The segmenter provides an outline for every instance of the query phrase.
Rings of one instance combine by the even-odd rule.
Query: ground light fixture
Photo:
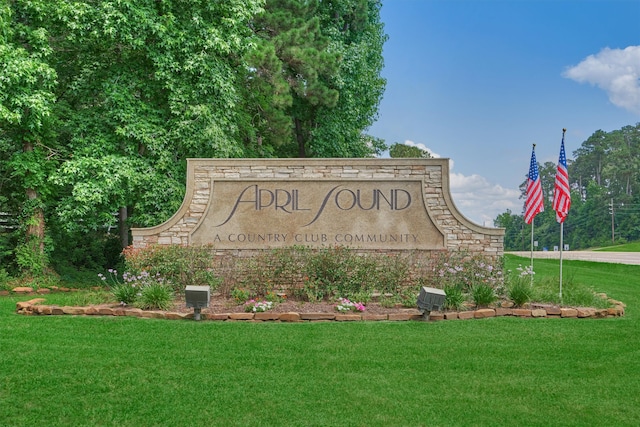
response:
[[[201,309],[209,306],[210,296],[210,286],[204,286],[188,285],[185,289],[185,295],[186,307],[194,307],[194,320],[201,320]]]
[[[418,308],[421,312],[425,320],[429,320],[429,315],[431,311],[436,311],[441,310],[444,304],[446,294],[444,290],[435,288],[427,287],[422,287],[417,300],[417,304]]]

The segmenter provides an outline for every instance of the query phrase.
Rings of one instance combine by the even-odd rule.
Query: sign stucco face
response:
[[[212,244],[218,249],[261,249],[297,245],[317,247],[339,245],[365,249],[440,249],[445,247],[444,234],[435,226],[424,205],[422,180],[215,180],[212,186],[212,192],[207,210],[196,228],[190,233],[190,243],[196,245]]]

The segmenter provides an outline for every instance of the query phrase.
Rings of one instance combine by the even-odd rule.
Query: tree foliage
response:
[[[568,244],[571,250],[640,240],[640,122],[634,126],[626,126],[621,129],[608,132],[597,130],[573,153],[574,157],[573,161],[569,160],[569,176],[572,194],[572,203],[569,215],[564,224],[564,244]],[[537,215],[535,219],[534,237],[539,243],[539,249],[545,247],[550,250],[559,245],[559,229],[552,206],[552,202],[556,165],[547,161],[540,169],[540,176],[545,197],[545,212]],[[524,224],[522,215],[516,215],[508,211],[498,216],[494,222],[496,226],[506,227],[505,250],[529,250],[531,227]],[[520,186],[524,201],[526,183]]]
[[[0,5],[0,214],[21,226],[0,229],[0,260],[16,266],[16,245],[37,234],[41,252],[69,250],[68,239],[86,243],[86,236],[104,236],[105,245],[114,243],[107,233],[118,228],[123,246],[128,242],[127,227],[155,225],[169,218],[178,209],[184,194],[187,158],[201,157],[304,156],[351,157],[371,155],[382,150],[384,143],[363,133],[374,121],[385,82],[381,77],[383,44],[386,39],[379,14],[380,0],[303,1],[299,0],[227,0],[223,1],[145,0],[14,0]],[[45,220],[54,239],[48,249],[44,247]]]
[[[393,143],[389,148],[389,154],[391,158],[431,158],[431,154],[427,151],[415,146],[410,146],[405,144],[397,143]]]
[[[0,149],[0,191],[1,213],[12,212],[20,218],[20,235],[14,240],[17,244],[14,259],[27,274],[42,274],[47,264],[45,245],[44,204],[50,194],[47,177],[52,167],[51,157],[55,150],[51,136],[57,77],[56,72],[49,62],[53,56],[49,41],[49,33],[40,21],[30,16],[29,10],[36,5],[16,2],[13,8],[6,4],[0,5]],[[8,238],[4,237],[0,242],[0,250],[5,244]],[[4,257],[4,249],[0,254],[0,259]]]
[[[245,144],[257,153],[288,157],[364,157],[380,152],[384,146],[381,142],[362,133],[374,122],[386,81],[379,76],[383,66],[382,46],[386,39],[379,14],[381,2],[373,0],[344,0],[336,2],[285,0],[268,0],[264,12],[256,16],[252,22],[256,48],[249,51],[245,58],[247,62],[243,100],[245,104],[243,125]]]

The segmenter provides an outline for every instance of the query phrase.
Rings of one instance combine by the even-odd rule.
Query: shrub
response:
[[[6,286],[10,289],[16,286],[24,286],[26,285],[34,289],[43,289],[45,288],[52,289],[63,286],[58,275],[53,270],[47,270],[45,274],[30,276],[31,275],[24,274],[16,278],[10,279]]]
[[[105,282],[110,281],[110,290],[115,299],[124,305],[129,305],[134,304],[144,309],[166,309],[170,307],[173,299],[173,292],[171,282],[166,280],[158,273],[152,275],[145,271],[137,275],[127,272],[123,273],[120,280],[117,270],[112,269],[108,269],[109,278],[101,274],[97,275]]]
[[[388,308],[394,307],[398,305],[408,308],[415,308],[417,305],[417,298],[419,294],[419,289],[414,286],[410,287],[403,287],[399,289],[396,293],[386,293],[380,296],[379,302],[381,306]]]
[[[334,293],[345,295],[354,292],[360,291],[363,285],[360,280],[361,276],[358,269],[358,256],[348,249],[344,247],[329,247],[319,249],[309,257],[305,265],[305,276],[311,278],[315,287],[319,290],[318,294],[325,298],[331,297]]]
[[[303,275],[303,266],[309,249],[301,246],[291,246],[264,251],[249,258],[239,258],[231,261],[234,265],[227,271],[233,271],[235,277],[230,281],[235,282],[237,277],[241,278],[237,282],[226,286],[224,290],[224,294],[230,294],[234,288],[241,287],[250,291],[253,296],[264,297],[271,293],[283,291],[290,295],[295,295],[300,286]]]
[[[215,275],[212,266],[212,246],[194,247],[188,247],[176,245],[156,245],[142,249],[138,249],[131,247],[126,248],[123,252],[125,258],[127,270],[133,274],[139,274],[145,271],[152,275],[158,274],[164,278],[172,284],[174,291],[182,293],[187,285],[208,285],[213,290],[217,289],[222,280]]]
[[[444,303],[444,309],[448,310],[459,311],[463,309],[466,298],[465,294],[461,290],[461,289],[453,285],[447,285],[444,289],[446,295]]]
[[[9,275],[4,268],[0,268],[0,290],[9,290],[9,285],[10,277]]]
[[[417,263],[412,263],[411,255],[397,254],[393,255],[372,253],[362,254],[349,248],[341,246],[325,247],[318,249],[302,246],[292,246],[263,252],[256,257],[239,261],[237,267],[238,274],[242,277],[240,285],[250,290],[255,295],[263,297],[270,293],[280,291],[308,301],[328,300],[338,295],[349,298],[370,298],[374,290],[384,293],[400,293],[409,281],[411,270],[419,267]]]
[[[375,256],[375,262],[376,266],[375,277],[377,290],[383,294],[388,293],[394,294],[402,292],[403,284],[408,281],[411,271],[411,255],[394,254],[390,256]]]
[[[395,307],[395,305],[399,303],[396,296],[390,295],[384,295],[382,296],[381,296],[379,301],[381,306],[387,308],[391,308]]]
[[[51,256],[51,266],[62,275],[62,271],[83,270],[98,271],[110,268],[123,268],[121,255],[122,249],[119,236],[105,232],[101,230],[85,231],[76,230],[70,231],[60,227],[49,228],[55,243]]]
[[[140,308],[146,310],[152,309],[167,310],[171,307],[173,300],[173,291],[169,285],[162,283],[151,283],[142,287],[139,297],[136,302],[136,305]]]
[[[417,307],[417,298],[419,294],[419,290],[414,287],[410,287],[401,289],[398,293],[398,297],[400,304],[404,307]]]
[[[471,291],[471,295],[474,302],[476,306],[487,306],[491,304],[497,300],[497,297],[492,286],[482,283],[472,286]]]
[[[563,281],[563,295],[561,300],[559,294],[559,277],[545,279],[536,283],[532,300],[550,302],[557,304],[572,306],[579,306],[601,308],[606,308],[611,305],[604,299],[597,296],[592,288],[576,283],[570,278]]]
[[[522,306],[531,300],[533,296],[533,289],[531,285],[534,273],[530,266],[524,268],[520,266],[516,269],[520,272],[517,277],[511,278],[507,293],[508,297],[513,301],[514,305],[518,306]]]
[[[249,291],[242,288],[235,288],[231,291],[231,295],[237,304],[241,304],[246,301],[250,299],[251,295]]]
[[[256,256],[242,260],[240,269],[245,272],[240,281],[242,288],[250,290],[251,294],[262,297],[274,291],[276,278],[273,266],[271,264],[273,260],[268,253],[262,253]],[[243,302],[247,299],[246,297]]]
[[[435,278],[435,287],[456,286],[464,293],[470,293],[472,286],[483,283],[494,288],[495,294],[502,294],[502,269],[499,263],[492,263],[486,258],[463,253],[443,254],[435,262],[431,259],[421,265],[425,258],[413,253],[362,253],[347,247],[337,246],[314,248],[303,246],[292,246],[262,251],[252,257],[224,257],[212,259],[212,247],[155,246],[145,249],[127,248],[124,252],[128,271],[138,274],[145,271],[151,274],[159,274],[172,282],[176,291],[181,293],[187,284],[211,285],[213,291],[220,287],[222,280],[213,274],[213,264],[227,279],[222,290],[223,295],[233,297],[239,305],[252,298],[260,298],[277,302],[275,296],[284,294],[312,302],[331,300],[338,296],[364,302],[370,301],[374,291],[394,296],[394,305],[399,303],[406,307],[414,307],[416,303],[416,280],[428,282]],[[432,276],[422,274],[427,266],[435,265]]]
[[[603,308],[608,308],[611,304],[604,299],[597,296],[592,288],[581,286],[576,286],[570,281],[568,281],[567,285],[563,287],[563,303],[575,306]]]
[[[513,301],[514,305],[520,307],[529,302],[532,298],[533,290],[529,283],[522,281],[515,281],[508,290],[508,296],[511,301]]]
[[[457,253],[446,253],[439,256],[433,268],[433,280],[437,283],[436,287],[441,288],[448,286],[456,286],[463,292],[471,292],[472,287],[481,284],[487,285],[494,289],[498,294],[502,293],[502,288],[504,284],[501,261],[494,262],[485,257],[478,255],[471,256],[463,252]]]
[[[305,277],[302,288],[295,290],[295,295],[310,302],[316,302],[321,301],[331,293],[332,289],[326,286],[326,284],[317,279],[312,279]]]
[[[367,304],[371,301],[372,297],[373,296],[371,291],[359,291],[361,292],[356,292],[346,295],[350,300],[355,301],[359,301],[363,303],[363,304]]]
[[[29,241],[18,244],[14,251],[16,262],[22,272],[27,275],[37,277],[45,275],[49,262],[49,254],[51,245],[50,239],[46,238],[37,238],[33,237]]]
[[[279,294],[273,291],[269,291],[265,296],[265,299],[270,302],[276,303],[280,303],[286,301],[287,295],[285,294]]]
[[[123,305],[129,305],[133,304],[136,299],[138,295],[139,289],[129,284],[119,283],[111,286],[111,292],[115,299]]]

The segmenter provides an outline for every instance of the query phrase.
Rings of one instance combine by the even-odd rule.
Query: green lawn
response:
[[[634,242],[630,243],[607,247],[595,249],[593,249],[597,251],[612,252],[640,252],[640,242]]]
[[[640,425],[640,291],[640,266],[563,261],[564,274],[628,304],[626,316],[613,319],[529,319],[507,318],[444,322],[266,323],[172,321],[115,317],[23,316],[15,314],[15,302],[26,298],[0,297],[0,425],[137,426],[248,426],[429,426],[494,425],[525,426]],[[557,260],[535,260],[536,280],[558,274]],[[518,264],[528,265],[528,259],[506,256],[507,268],[515,269]],[[49,302],[63,303],[67,295],[48,296]]]

